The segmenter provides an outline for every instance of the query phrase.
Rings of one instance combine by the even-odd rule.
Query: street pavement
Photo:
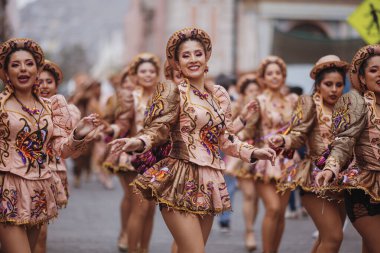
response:
[[[54,220],[49,227],[48,242],[48,252],[55,253],[118,253],[117,238],[120,227],[119,205],[123,192],[116,177],[114,178],[115,190],[107,190],[93,177],[89,182],[83,182],[80,189],[70,188],[70,197],[68,206],[60,212],[58,219]],[[242,212],[242,194],[238,191],[235,196],[231,230],[228,234],[220,232],[216,217],[206,250],[207,253],[242,253],[246,252],[243,239],[244,231]],[[298,219],[287,219],[285,231],[279,253],[287,253],[310,252],[313,241],[312,236],[314,226],[310,218],[302,218]],[[153,233],[151,242],[150,253],[169,253],[172,239],[157,208]],[[349,253],[356,253],[361,251],[361,239],[350,223],[345,230],[345,235],[340,252]],[[259,215],[255,227],[259,249],[254,252],[262,252],[260,230],[264,209],[260,203]]]

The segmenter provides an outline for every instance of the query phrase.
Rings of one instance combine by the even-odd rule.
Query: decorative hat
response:
[[[63,74],[61,68],[55,63],[51,61],[47,60],[45,60],[45,65],[44,63],[43,70],[45,71],[49,71],[54,77],[56,81],[56,84],[57,86],[62,83],[63,79]]]
[[[6,76],[5,69],[6,68],[5,63],[6,58],[13,52],[17,50],[22,49],[29,51],[34,57],[36,61],[37,67],[39,69],[43,68],[44,62],[44,53],[41,47],[34,41],[30,39],[26,38],[13,38],[0,44],[0,78],[4,81],[6,80]]]
[[[287,70],[286,65],[283,59],[277,56],[268,56],[262,60],[259,67],[259,75],[261,78],[264,77],[264,73],[267,66],[272,63],[278,64],[280,68],[284,78],[285,79],[287,75]]]
[[[199,41],[204,45],[205,51],[206,61],[208,61],[211,55],[212,49],[212,45],[210,37],[204,30],[197,28],[191,27],[189,28],[184,28],[180,30],[175,32],[169,39],[167,43],[166,52],[167,61],[168,61],[171,66],[175,69],[177,69],[176,62],[175,64],[176,59],[175,58],[176,50],[178,50],[179,45],[184,41],[188,39],[195,39]]]
[[[323,70],[329,68],[340,68],[344,70],[345,71],[347,71],[349,65],[350,64],[346,62],[341,60],[338,56],[334,55],[327,55],[322,57],[318,60],[313,68],[310,73],[310,76],[314,81],[319,72],[320,73]]]
[[[128,67],[129,67],[129,71],[131,75],[136,75],[137,73],[137,68],[142,62],[146,62],[149,61],[153,63],[157,70],[157,73],[161,72],[160,71],[160,62],[159,58],[155,55],[150,53],[144,52],[145,53],[141,53],[134,57]]]
[[[368,89],[367,88],[366,84],[362,83],[359,78],[359,70],[364,61],[365,61],[369,58],[374,55],[380,55],[380,44],[375,44],[377,45],[370,45],[360,48],[353,58],[352,62],[351,63],[349,73],[350,71],[350,79],[352,84],[354,88],[360,91],[364,91]]]

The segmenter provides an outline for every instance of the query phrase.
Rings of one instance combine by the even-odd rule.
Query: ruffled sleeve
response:
[[[81,113],[79,109],[73,104],[68,104],[68,108],[69,108],[70,115],[72,122],[72,126],[75,127],[77,125],[81,118]]]
[[[287,134],[283,136],[285,140],[285,149],[297,149],[301,147],[305,144],[308,137],[308,134],[316,121],[316,117],[317,115],[316,110],[316,106],[311,96],[303,96],[299,97],[297,105],[295,110],[293,113],[290,124],[288,129],[286,130]]]
[[[76,157],[80,155],[86,148],[86,144],[94,138],[95,132],[96,131],[92,131],[88,136],[81,140],[75,140],[73,135],[75,130],[73,126],[73,122],[71,118],[70,113],[69,107],[65,99],[62,95],[57,95],[50,98],[51,108],[52,112],[53,130],[53,134],[51,139],[52,143],[53,150],[56,155],[64,159],[70,156]]]
[[[353,90],[341,97],[338,101],[334,108],[332,119],[332,128],[334,139],[331,144],[331,150],[324,169],[327,170],[331,170],[335,176],[350,162],[353,156],[353,151],[356,141],[360,136],[367,123],[367,115],[365,101],[363,97],[355,90]]]
[[[153,146],[157,146],[165,143],[169,138],[170,131],[171,125],[179,120],[180,100],[179,90],[176,84],[170,81],[166,81],[166,82],[158,84],[145,112],[144,128],[138,133],[136,137],[143,141],[145,145],[144,150],[140,153],[144,153],[151,149]]]
[[[227,155],[239,158],[246,162],[251,162],[251,158],[252,152],[256,149],[255,147],[239,140],[237,136],[233,134],[234,128],[232,120],[231,103],[229,95],[225,89],[221,86],[215,85],[214,91],[214,95],[218,101],[224,113],[225,117],[225,121],[226,129],[219,137],[220,149]]]

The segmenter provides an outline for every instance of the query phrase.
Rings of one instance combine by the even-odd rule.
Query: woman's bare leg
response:
[[[11,253],[32,253],[29,243],[27,232],[23,227],[19,226],[8,225],[0,224],[0,240],[2,252]]]
[[[149,201],[149,204],[144,225],[144,227],[141,240],[141,249],[146,250],[148,250],[153,229],[154,220],[155,210],[156,207],[155,202],[151,201]]]
[[[46,253],[47,234],[48,229],[48,225],[46,224],[45,224],[41,226],[41,230],[39,235],[37,244],[35,248],[34,253]]]
[[[343,239],[343,235],[344,215],[344,209],[343,205],[338,203],[334,201],[330,201],[319,198],[316,194],[308,193],[302,196],[302,201],[303,205],[308,212],[317,228],[319,232],[319,242],[315,249],[314,253],[338,253]]]
[[[278,194],[280,199],[280,210],[279,214],[277,230],[276,232],[274,244],[275,250],[276,248],[275,252],[278,252],[282,237],[285,227],[285,215],[286,209],[288,205],[290,196],[290,191],[286,191],[286,192],[282,194]]]
[[[253,230],[254,222],[256,218],[257,214],[257,196],[255,187],[254,183],[252,179],[239,179],[239,187],[243,194],[243,215],[245,222],[245,245],[247,249],[252,250],[256,249],[256,242]]]
[[[144,226],[145,228],[145,223],[151,202],[143,198],[135,193],[131,195],[132,200],[131,211],[129,216],[128,223],[127,231],[128,237],[128,252],[134,252],[140,248],[141,244],[141,240],[143,236]],[[131,187],[131,191],[133,190],[131,185],[127,187]]]
[[[377,216],[366,216],[359,218],[352,223],[355,228],[359,233],[363,239],[365,243],[365,245],[364,249],[369,253],[380,253],[379,241],[380,227],[380,215],[375,215]]]
[[[121,173],[118,175],[124,194],[121,203],[120,207],[121,227],[118,244],[119,248],[123,248],[126,247],[128,243],[127,230],[128,219],[130,214],[131,204],[131,195],[133,194],[131,191],[131,187],[128,187],[135,177],[135,175],[134,174],[126,173]]]
[[[165,207],[161,212],[164,220],[169,230],[174,238],[176,242],[178,247],[178,253],[205,253],[205,243],[204,238],[208,238],[207,231],[209,231],[210,222],[208,219],[203,225],[203,231],[199,216],[185,214],[178,212],[169,210]],[[202,234],[204,230],[205,234]]]
[[[269,253],[276,252],[277,249],[275,245],[276,235],[278,228],[278,224],[280,220],[281,207],[280,196],[276,193],[276,189],[275,184],[271,183],[265,183],[258,181],[256,183],[256,188],[259,195],[262,199],[265,207],[265,215],[263,220],[262,229],[263,250],[265,253]]]

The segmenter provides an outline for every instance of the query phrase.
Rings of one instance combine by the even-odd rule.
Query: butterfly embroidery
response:
[[[46,119],[44,120],[45,126],[33,132],[32,133],[31,128],[28,124],[26,120],[21,118],[20,121],[24,121],[24,126],[18,133],[16,137],[16,151],[20,156],[24,165],[28,165],[27,174],[31,168],[37,168],[38,166],[39,171],[39,175],[41,175],[41,170],[45,168],[44,164],[47,158],[47,155],[43,149],[45,142],[47,138],[48,132],[47,128],[48,124]]]

